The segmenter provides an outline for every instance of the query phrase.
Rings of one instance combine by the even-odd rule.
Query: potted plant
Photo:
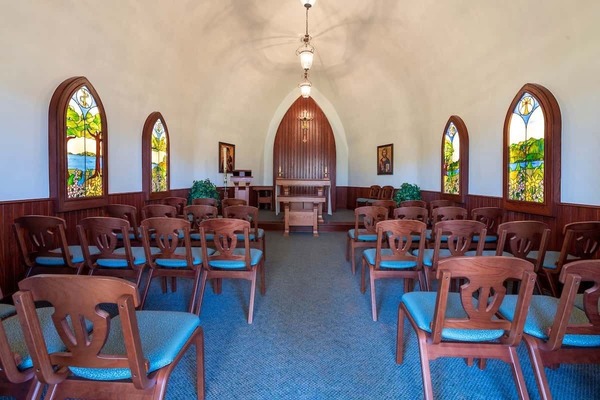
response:
[[[421,200],[421,194],[419,186],[415,184],[411,184],[404,182],[396,192],[394,198],[395,202],[398,204],[403,201],[412,200]]]
[[[193,199],[200,198],[213,198],[219,201],[220,197],[216,186],[208,178],[204,180],[194,181],[189,193],[188,203],[191,204]]]

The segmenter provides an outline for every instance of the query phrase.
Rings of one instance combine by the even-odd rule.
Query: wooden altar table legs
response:
[[[284,215],[285,225],[284,236],[289,236],[289,230],[290,226],[312,226],[313,230],[313,236],[318,237],[318,206],[322,203],[313,203],[313,209],[311,210],[299,209],[301,210],[292,210],[290,206],[292,204],[286,201],[284,209],[285,214]]]

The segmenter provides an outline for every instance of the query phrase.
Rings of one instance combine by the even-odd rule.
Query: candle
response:
[[[227,162],[226,149],[227,148],[223,147],[223,170],[226,175],[227,172]]]
[[[329,167],[325,166],[325,170],[324,173],[327,174],[328,172],[328,168]]]
[[[279,174],[281,174],[282,170],[281,166],[280,165],[278,170]]]

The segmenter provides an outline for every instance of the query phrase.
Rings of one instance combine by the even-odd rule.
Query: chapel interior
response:
[[[376,0],[266,0],[178,1],[152,0],[56,1],[30,0],[3,3],[0,9],[0,129],[3,143],[0,150],[0,289],[7,312],[0,304],[0,391],[16,398],[118,398],[139,391],[149,398],[264,399],[490,398],[581,398],[600,394],[600,24],[600,3],[591,0],[498,2]],[[121,309],[92,308],[71,336],[97,344],[106,319],[122,318],[127,346],[146,345],[144,330],[160,331],[166,341],[184,334],[165,365],[127,355],[110,365],[100,357],[85,365],[86,349],[70,367],[62,356],[42,357],[33,349],[50,319],[41,299],[69,315],[86,292],[92,302],[118,304]],[[437,309],[462,306],[478,335],[465,335],[460,322],[445,324]],[[56,228],[61,246],[32,253],[34,225],[42,235]],[[525,220],[533,249],[516,243]],[[548,319],[536,333],[529,332],[534,316]],[[467,282],[478,282],[489,291],[470,292]],[[22,350],[15,350],[11,330],[18,329]],[[264,378],[242,375],[258,365]],[[113,370],[99,379],[90,368]],[[82,351],[60,343],[54,351]],[[426,319],[425,303],[437,312]],[[416,187],[418,197],[403,197]],[[167,247],[183,246],[173,254]]]

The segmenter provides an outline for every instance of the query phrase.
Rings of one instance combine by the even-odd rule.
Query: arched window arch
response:
[[[164,118],[160,112],[153,112],[148,117],[145,122],[142,133],[142,168],[143,188],[147,199],[154,199],[166,197],[170,195],[170,143],[167,125]]]
[[[503,196],[503,202],[506,209],[522,212],[545,215],[553,215],[555,203],[560,201],[560,171],[561,117],[559,105],[550,91],[540,85],[528,83],[521,88],[513,100],[508,110],[504,125]]]
[[[453,114],[449,119],[444,129],[442,138],[441,157],[442,168],[441,171],[441,197],[458,203],[463,203],[468,192],[468,165],[469,147],[468,132],[466,126],[461,118]]]
[[[56,211],[61,212],[87,208],[100,207],[108,203],[107,127],[105,110],[98,94],[92,84],[84,77],[74,77],[66,80],[59,85],[52,97],[49,109],[49,144],[50,196],[56,201]]]

